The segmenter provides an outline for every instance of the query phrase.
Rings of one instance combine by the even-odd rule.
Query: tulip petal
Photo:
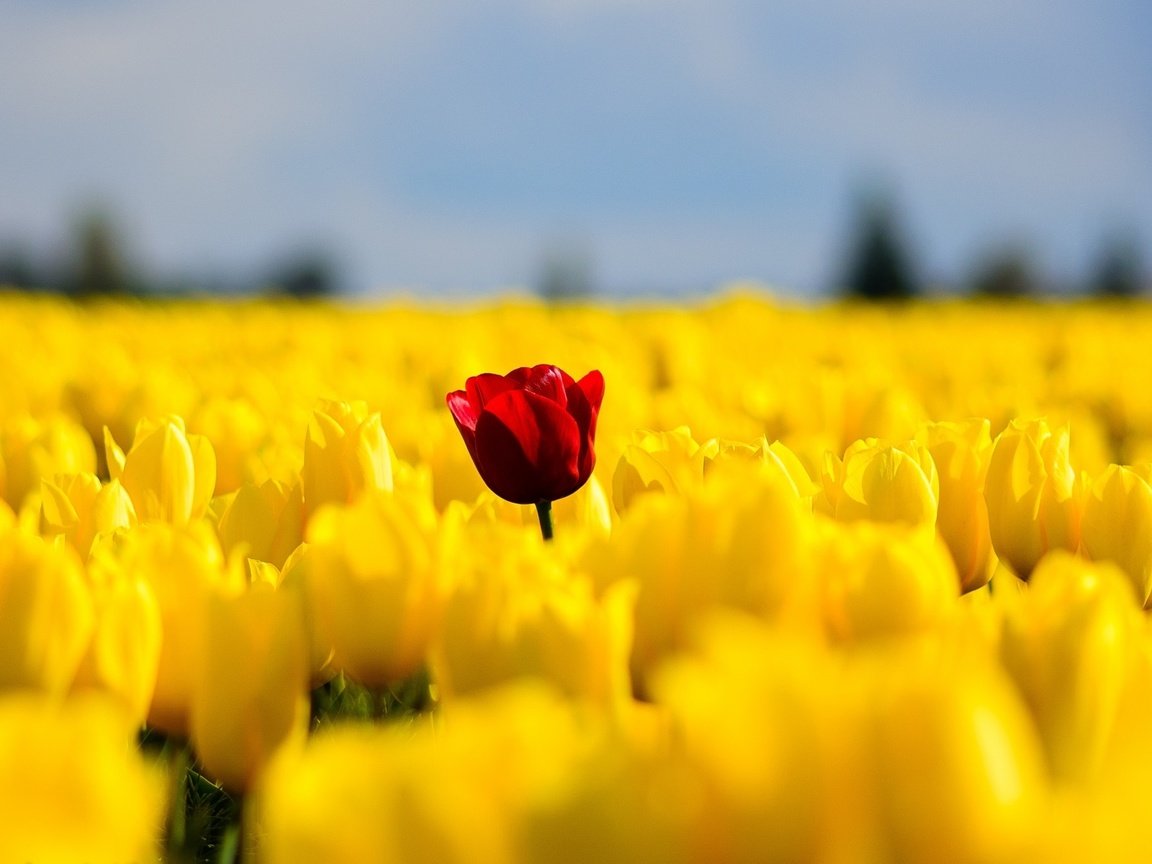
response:
[[[567,392],[575,382],[566,372],[553,365],[541,364],[530,368],[526,367],[516,370],[508,376],[519,382],[524,390],[535,393],[556,402],[562,407],[567,407],[568,396]]]
[[[602,373],[598,370],[592,370],[579,381],[578,385],[594,409],[594,413],[598,413],[600,407],[603,399],[605,384]]]
[[[590,475],[595,465],[594,443],[598,414],[604,391],[604,382],[602,374],[597,370],[593,370],[578,382],[573,382],[568,388],[568,410],[576,422],[581,432],[581,451],[579,463],[582,476]]]
[[[465,391],[460,390],[449,393],[446,398],[447,405],[458,425],[463,430],[474,432],[478,416],[477,411],[469,400]]]
[[[514,503],[526,504],[565,497],[578,489],[586,477],[580,475],[581,432],[574,418],[555,402],[533,392],[514,390],[501,394],[490,402],[479,418],[476,428],[475,461],[486,484],[499,496]]]
[[[477,416],[484,408],[487,403],[500,394],[509,390],[520,389],[521,384],[509,376],[503,376],[493,373],[482,373],[482,374],[468,378],[465,385],[467,399]]]

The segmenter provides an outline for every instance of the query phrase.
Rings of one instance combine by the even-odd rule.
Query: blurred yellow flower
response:
[[[224,553],[229,556],[242,549],[246,556],[282,567],[291,553],[303,540],[304,519],[302,490],[299,484],[288,487],[273,478],[258,484],[245,484],[224,499],[217,527]]]
[[[333,649],[333,665],[362,683],[375,688],[396,683],[420,670],[438,625],[443,593],[434,546],[437,518],[430,500],[375,491],[348,506],[324,508],[314,516],[308,530],[309,560],[305,576],[319,650],[328,645]]]
[[[126,579],[145,581],[154,596],[160,613],[162,637],[155,689],[148,715],[148,723],[169,734],[186,736],[194,682],[200,662],[205,621],[205,593],[215,585],[240,585],[244,576],[234,568],[227,568],[214,531],[208,523],[201,521],[180,528],[159,521],[109,535],[93,548],[93,556],[107,556],[111,566],[119,567]]]
[[[233,792],[245,793],[258,781],[266,765],[280,748],[301,742],[307,730],[309,669],[301,593],[290,586],[282,589],[258,581],[243,591],[210,590],[207,596],[202,647],[193,687],[190,728],[193,747],[207,773]]]
[[[112,479],[118,480],[130,497],[137,519],[141,522],[162,522],[182,526],[204,516],[214,492],[216,472],[215,455],[211,444],[204,436],[186,435],[183,419],[171,415],[155,423],[142,421],[138,424],[133,444],[127,454],[123,454],[108,433],[105,440],[107,459]]]
[[[1115,565],[1090,563],[1059,550],[1048,555],[1035,570],[1028,591],[1015,597],[1005,613],[1001,643],[1001,659],[1027,701],[1042,739],[1053,779],[1075,783],[1093,778],[1108,747],[1120,702],[1142,644],[1141,621],[1129,581]]]
[[[575,574],[554,545],[543,542],[537,531],[500,522],[457,524],[445,557],[452,575],[433,656],[434,679],[446,700],[485,689],[522,677],[538,677],[551,682],[573,698],[609,704],[628,698],[627,651],[630,635],[631,595],[626,591],[608,591],[603,598],[594,597],[591,583]]]
[[[868,520],[882,522],[903,522],[916,525],[936,525],[940,481],[929,450],[914,441],[895,446],[872,439],[863,439],[850,445],[841,461],[829,454],[822,479],[823,490],[814,503],[814,509],[841,521]]]
[[[364,402],[321,401],[313,413],[306,435],[301,479],[305,517],[309,520],[323,504],[351,504],[366,490],[392,491],[393,486],[393,456],[378,413],[369,413]]]
[[[984,486],[991,450],[990,424],[987,419],[974,419],[962,422],[943,422],[924,424],[918,437],[927,449],[937,469],[939,481],[939,503],[936,522],[937,532],[947,545],[957,569],[962,590],[966,592],[980,588],[991,579],[992,561],[988,511],[984,496]]]
[[[675,494],[686,491],[700,484],[703,476],[703,466],[706,457],[686,426],[669,431],[635,433],[632,443],[625,446],[614,471],[612,500],[617,513],[622,515],[641,494],[652,492]]]
[[[118,707],[94,695],[70,698],[63,703],[33,694],[0,695],[0,782],[3,788],[4,829],[0,832],[0,861],[45,864],[71,864],[76,861],[103,864],[156,860],[164,801],[162,778],[134,751],[131,729],[126,726]]]
[[[136,515],[131,499],[117,479],[103,485],[94,474],[81,473],[69,475],[57,475],[54,481],[44,480],[41,487],[40,506],[40,533],[46,537],[61,536],[85,560],[97,536],[136,524]]]
[[[1114,562],[1122,569],[1131,581],[1138,600],[1146,607],[1152,597],[1152,487],[1149,483],[1152,466],[1145,465],[1139,468],[1109,465],[1091,487],[1086,497],[1082,523],[1082,543],[1085,553],[1093,560]]]
[[[27,415],[18,415],[0,429],[0,496],[15,510],[19,510],[29,494],[39,490],[41,480],[55,475],[96,471],[96,456],[92,440],[82,426],[66,417],[55,416],[39,420]]]
[[[822,593],[823,616],[830,635],[837,640],[852,641],[929,632],[939,628],[955,613],[960,585],[948,550],[929,527],[865,522],[845,523],[825,522],[818,536],[818,570]]]
[[[0,531],[0,690],[12,688],[33,688],[60,695],[70,688],[93,629],[92,599],[76,555],[70,548],[51,546],[14,528]]]
[[[1018,576],[1027,580],[1040,559],[1051,549],[1076,550],[1080,543],[1081,499],[1080,481],[1069,459],[1069,431],[1066,425],[1052,429],[1044,419],[1032,420],[1013,420],[994,442],[985,482],[985,498],[988,510],[990,539],[997,556],[1011,567]]]

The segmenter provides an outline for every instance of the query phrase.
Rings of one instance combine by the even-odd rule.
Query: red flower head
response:
[[[595,464],[594,440],[598,415],[604,392],[603,374],[594,369],[578,382],[554,365],[517,368],[503,377],[489,372],[467,379],[465,389],[447,394],[447,403],[480,475],[492,492],[513,503],[528,504],[553,501],[574,493],[589,479]]]

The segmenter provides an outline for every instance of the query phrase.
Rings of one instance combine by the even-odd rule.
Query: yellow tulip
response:
[[[661,668],[654,677],[652,697],[668,711],[676,745],[668,762],[667,807],[681,810],[680,845],[696,862],[819,861],[835,834],[853,822],[853,814],[833,806],[838,736],[852,737],[854,731],[845,722],[836,667],[812,642],[793,642],[755,620],[729,613],[716,613],[701,620],[693,636],[693,647]],[[668,769],[680,761],[684,774]]]
[[[393,487],[393,459],[390,445],[382,427],[379,413],[368,413],[366,405],[361,402],[353,403],[322,401],[312,415],[304,445],[304,459],[301,475],[305,517],[309,520],[324,503],[350,504],[367,490],[391,491]]]
[[[1118,711],[1141,641],[1139,610],[1125,575],[1110,563],[1093,564],[1061,551],[1047,556],[1035,570],[1028,591],[1015,597],[1005,613],[1000,656],[1030,707],[1043,742],[1054,779],[1079,783],[1094,777],[1107,750]]]
[[[239,489],[243,484],[265,479],[260,475],[259,454],[269,435],[267,419],[250,400],[239,398],[215,398],[201,405],[194,418],[190,419],[189,426],[202,434],[213,443],[216,457],[216,494],[225,494]]]
[[[916,528],[905,525],[862,522],[847,524],[827,522],[818,536],[818,555],[824,619],[829,632],[836,640],[853,641],[933,631],[950,618],[955,609],[960,587],[954,566],[946,547],[926,525]]]
[[[531,802],[544,802],[555,795],[565,779],[577,773],[584,738],[569,705],[538,686],[522,685],[447,707],[435,724],[375,726],[337,725],[312,737],[300,752],[285,751],[273,763],[253,803],[261,829],[260,858],[270,864],[358,864],[383,858],[407,861],[433,860],[442,864],[512,864],[523,859],[520,815]]]
[[[641,494],[652,492],[662,492],[666,494],[678,494],[701,484],[705,455],[687,427],[680,427],[671,431],[635,433],[632,443],[626,445],[613,474],[613,504],[618,514],[623,514]]]
[[[205,593],[215,585],[239,585],[243,577],[233,568],[226,568],[218,541],[210,525],[202,521],[180,528],[163,523],[154,523],[109,535],[93,548],[93,556],[108,556],[127,578],[143,580],[153,593],[160,611],[162,639],[154,693],[148,716],[148,723],[169,734],[187,736],[193,686],[202,648]]]
[[[882,443],[874,439],[864,439],[856,442],[847,449],[842,461],[829,459],[823,480],[823,493],[814,505],[815,509],[840,521],[868,520],[882,522],[903,522],[916,525],[934,525],[937,518],[939,483],[936,467],[928,450],[914,441],[896,446]]]
[[[53,547],[12,527],[0,534],[0,688],[34,688],[61,695],[71,686],[93,628],[92,599],[74,552],[67,548]]]
[[[64,416],[40,420],[24,415],[5,425],[0,432],[0,496],[9,503],[14,510],[19,510],[29,494],[38,491],[42,479],[55,475],[96,471],[95,449],[89,436],[82,426]]]
[[[703,467],[704,479],[708,480],[722,473],[735,477],[750,470],[764,472],[782,480],[794,489],[798,497],[809,500],[818,489],[797,455],[779,440],[770,444],[764,436],[754,444],[722,439],[712,439],[701,445],[699,453],[704,456]]]
[[[190,728],[193,747],[207,773],[233,792],[247,792],[258,781],[266,765],[280,748],[299,743],[307,732],[309,669],[301,599],[298,591],[258,582],[243,591],[210,590],[207,596],[202,647],[194,681]]]
[[[182,526],[204,516],[214,492],[216,463],[212,446],[204,436],[186,435],[182,418],[172,416],[155,423],[142,421],[137,427],[133,446],[124,455],[106,432],[106,452],[112,479],[118,479],[130,498],[139,522],[162,522]]]
[[[1146,607],[1152,599],[1152,487],[1149,483],[1148,466],[1138,469],[1111,464],[1091,487],[1085,501],[1082,525],[1082,546],[1089,558],[1099,561],[1112,561],[1122,569],[1131,581],[1139,601]]]
[[[1051,549],[1076,550],[1080,542],[1081,518],[1080,482],[1069,460],[1069,431],[1066,425],[1052,429],[1045,420],[1014,421],[995,439],[985,481],[985,498],[988,510],[990,538],[996,555],[1026,581],[1041,558]]]
[[[144,723],[149,712],[156,686],[161,653],[162,623],[160,608],[150,584],[140,575],[126,575],[102,547],[88,564],[88,576],[95,607],[95,622],[91,637],[72,686],[73,692],[96,689],[119,699],[130,722],[138,727]]]
[[[443,592],[435,564],[433,541],[437,518],[430,501],[376,491],[348,506],[323,508],[313,519],[308,530],[310,564],[305,575],[319,640],[334,649],[333,665],[362,683],[374,688],[396,683],[415,673],[422,665],[437,625]]]
[[[132,735],[116,705],[93,694],[71,698],[62,703],[32,693],[0,696],[0,778],[4,778],[0,801],[4,814],[4,829],[0,833],[0,861],[45,864],[70,864],[75,861],[102,864],[156,860],[165,793],[161,777],[137,754]]]
[[[339,670],[333,666],[333,652],[331,640],[317,613],[314,603],[305,601],[303,611],[304,624],[309,652],[309,663],[312,685],[317,686],[333,678]],[[286,560],[280,575],[281,585],[301,593],[308,599],[311,584],[312,548],[308,543],[301,543]]]
[[[986,419],[976,419],[958,423],[931,423],[923,426],[919,437],[931,456],[938,472],[940,493],[936,524],[937,531],[948,547],[959,575],[962,590],[966,592],[982,587],[991,579],[992,561],[988,511],[984,496],[984,485],[991,451],[990,422]]]
[[[45,537],[60,536],[85,559],[97,536],[136,524],[136,515],[130,498],[119,481],[115,480],[103,485],[94,474],[81,473],[70,475],[58,475],[54,482],[46,480],[42,482],[40,518],[40,532]]]
[[[446,700],[476,692],[522,677],[538,677],[552,682],[571,697],[609,704],[628,698],[627,647],[630,630],[630,595],[626,590],[611,591],[597,600],[589,582],[573,574],[556,547],[541,540],[537,530],[500,523],[473,523],[448,529],[459,532],[446,552],[452,578],[444,606],[443,621],[433,653],[433,676]]]
[[[282,567],[288,557],[303,540],[303,499],[300,484],[288,487],[276,480],[269,479],[258,485],[244,484],[228,498],[218,521],[218,531],[225,554],[230,556],[237,550],[243,549],[245,556]]]
[[[716,607],[737,609],[775,619],[792,611],[793,601],[802,601],[811,587],[810,541],[811,517],[793,485],[776,472],[763,471],[735,477],[725,472],[692,493],[679,496],[648,496],[626,513],[610,540],[590,547],[583,566],[601,588],[621,581],[636,584],[635,631],[631,661],[634,682],[639,688],[660,661],[684,645],[694,622],[701,614]]]
[[[1025,707],[996,667],[965,661],[923,663],[899,653],[879,664],[873,680],[867,687],[865,714],[870,718],[870,733],[864,741],[874,772],[870,794],[877,811],[879,861],[950,863],[1032,861],[1049,795],[1039,743]]]

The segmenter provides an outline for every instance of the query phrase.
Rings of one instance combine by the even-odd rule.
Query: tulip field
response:
[[[0,862],[354,864],[365,862],[635,863],[1152,862],[1148,793],[1152,767],[1152,403],[1152,307],[1082,303],[791,306],[747,290],[693,303],[546,305],[526,300],[331,306],[258,300],[89,303],[0,293]]]

